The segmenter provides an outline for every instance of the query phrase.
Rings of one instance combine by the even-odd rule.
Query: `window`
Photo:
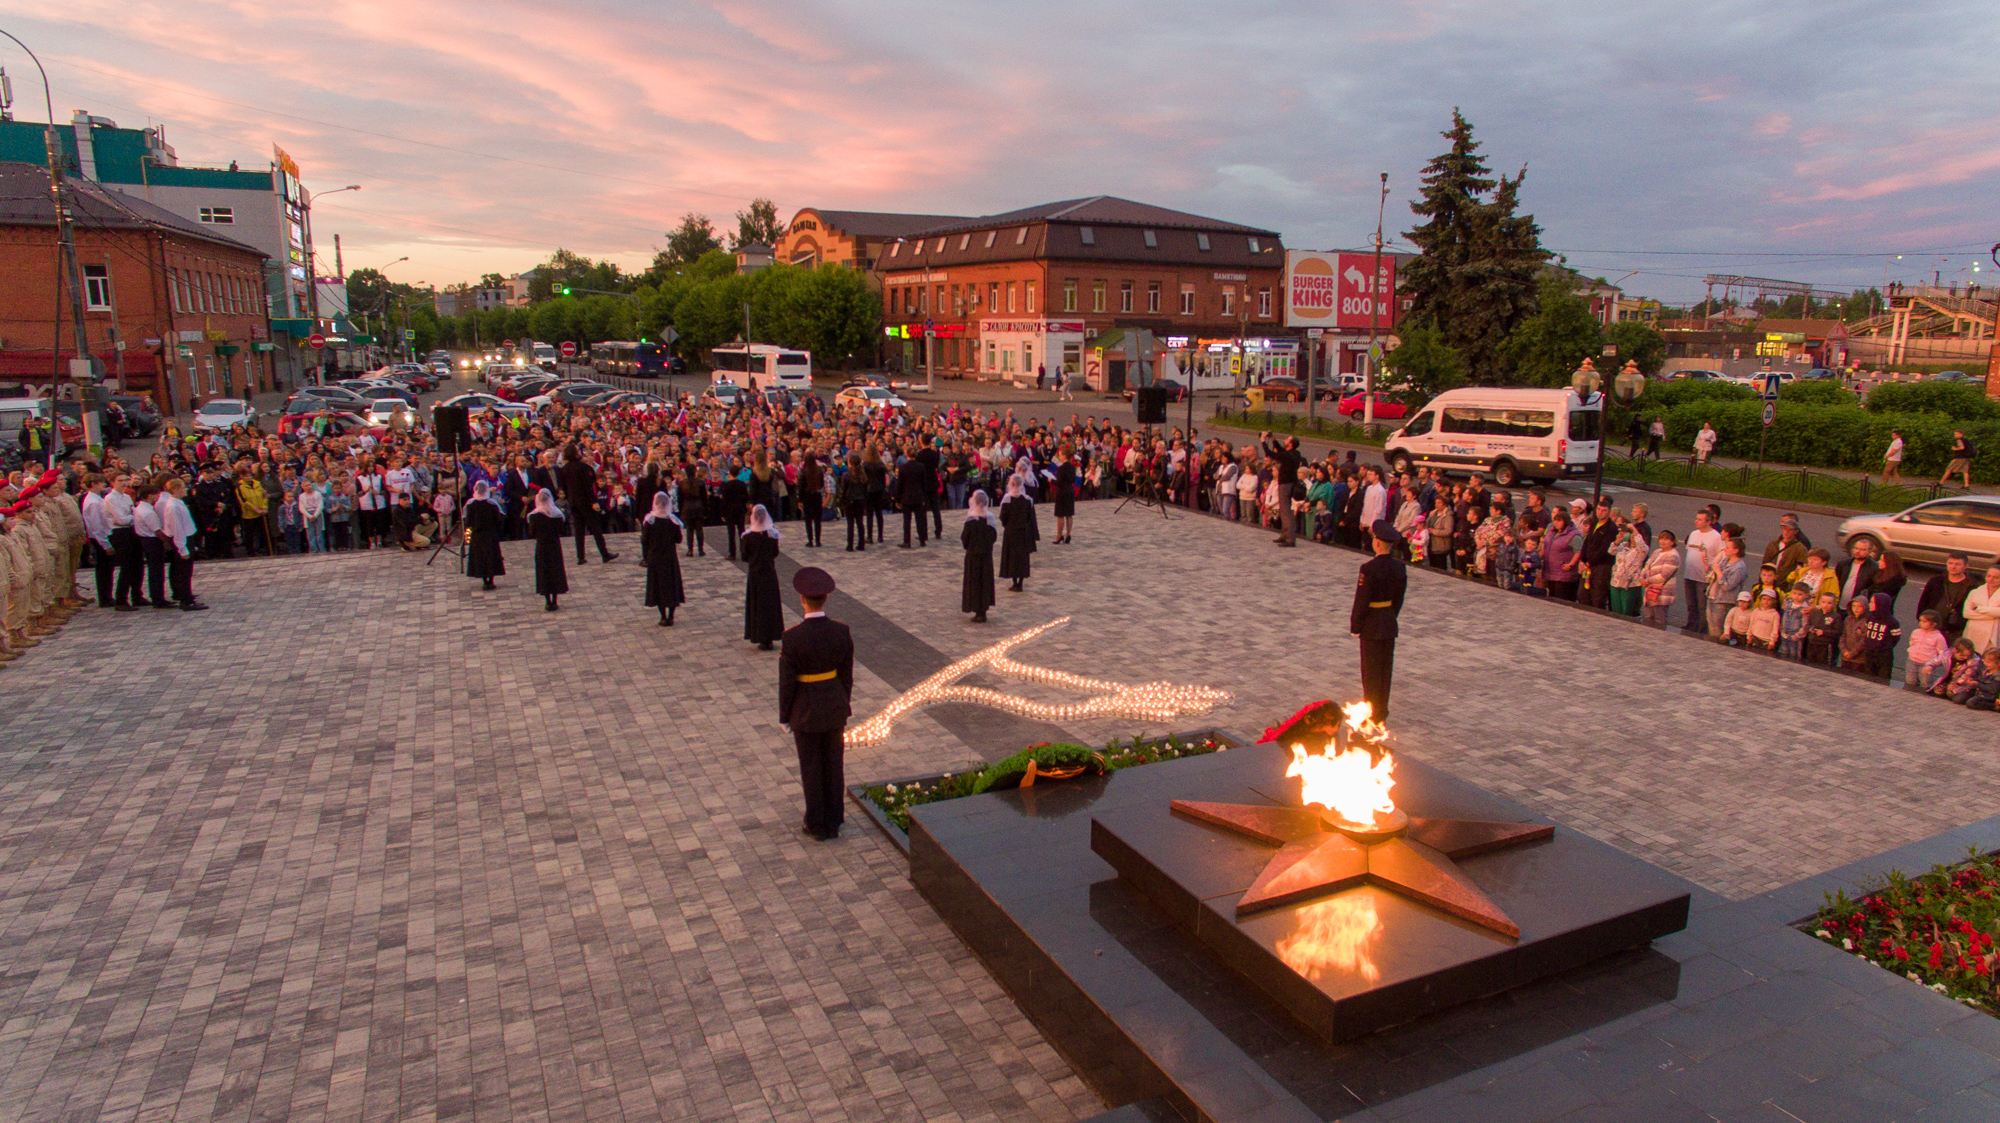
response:
[[[1180,314],[1190,316],[1195,313],[1195,293],[1192,288],[1184,288],[1180,294]]]
[[[1006,298],[1007,312],[1011,314],[1015,313],[1017,309],[1016,304],[1017,287],[1016,282],[1009,281],[1006,286]]]
[[[1959,527],[1966,526],[1966,517],[1972,504],[1961,501],[1946,501],[1930,504],[1911,511],[1903,521],[1920,525]],[[90,267],[86,267],[85,271],[87,276]]]
[[[1404,436],[1418,436],[1428,434],[1431,430],[1437,414],[1436,410],[1427,410],[1405,425],[1403,431]]]
[[[1095,246],[1094,227],[1086,226],[1079,227],[1079,235],[1083,246]]]
[[[990,311],[997,314],[1000,310],[1000,286],[998,282],[988,282],[988,302]]]
[[[200,221],[204,223],[217,224],[233,224],[233,207],[200,207],[198,211]]]
[[[998,356],[997,342],[989,340],[987,343],[985,369],[990,372],[997,371],[998,367]]]
[[[1024,283],[1025,294],[1024,299],[1024,311],[1031,314],[1037,312],[1036,299],[1036,281],[1029,280]]]
[[[1210,236],[1206,233],[1197,233],[1197,244],[1198,250],[1206,252],[1211,250]]]
[[[943,237],[939,237],[936,242],[936,246],[934,252],[941,253],[945,250],[946,239]]]
[[[1106,300],[1106,282],[1100,279],[1093,281],[1092,291],[1093,295],[1093,301],[1092,312],[1105,312]]]
[[[1147,293],[1147,312],[1156,314],[1161,311],[1161,287],[1159,281],[1148,282]]]
[[[1233,286],[1224,286],[1222,293],[1222,313],[1225,317],[1234,313],[1235,291]]]
[[[1034,370],[1034,353],[1033,344],[1029,342],[1022,345],[1022,369],[1024,373]]]
[[[1073,278],[1063,280],[1063,298],[1062,311],[1067,312],[1075,312],[1077,308],[1077,281]]]
[[[952,308],[956,314],[963,314],[964,298],[961,286],[953,283],[951,290]]]
[[[1524,438],[1545,438],[1553,435],[1555,419],[1553,411],[1470,407],[1449,407],[1442,410],[1440,432],[1450,434],[1488,435]]]
[[[1143,234],[1144,244],[1146,248],[1157,248],[1158,245],[1156,231],[1152,229],[1144,229]]]
[[[947,314],[952,307],[946,303],[946,290],[944,285],[940,284],[936,286],[936,310],[939,315]]]
[[[1023,227],[1017,229],[1015,241],[1016,246],[1024,244],[1029,228]]]
[[[1257,315],[1261,318],[1269,318],[1272,314],[1272,297],[1271,288],[1263,287],[1258,290],[1258,310]]]
[[[1974,503],[1968,505],[1961,525],[1971,529],[1994,531],[2000,531],[2000,508],[1988,503]]]
[[[1131,313],[1134,309],[1134,287],[1132,281],[1122,281],[1120,287],[1120,311],[1124,313]]]
[[[1247,239],[1249,253],[1254,254],[1261,253],[1260,240],[1254,236]]]
[[[86,306],[89,311],[109,311],[111,307],[110,279],[108,275],[108,267],[103,265],[82,265]]]
[[[891,245],[890,254],[892,258],[899,256],[902,243],[899,241]]]
[[[918,301],[919,303],[918,310],[920,314],[929,314],[929,291],[928,287],[922,287],[917,290]]]
[[[984,241],[984,248],[992,248],[995,242],[997,231],[989,230]]]
[[[185,271],[174,269],[174,282],[176,293],[177,312],[188,313],[192,312],[194,307],[190,285],[190,277]]]
[[[960,252],[966,250],[969,244],[970,238],[970,234],[966,233],[961,235],[959,247]]]

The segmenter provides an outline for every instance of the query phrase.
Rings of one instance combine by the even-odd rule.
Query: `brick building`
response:
[[[775,248],[775,261],[808,268],[823,264],[844,264],[859,270],[875,270],[878,256],[897,240],[943,224],[971,221],[963,216],[828,210],[806,207],[797,212]]]
[[[85,300],[85,323],[90,353],[102,360],[107,378],[120,378],[130,392],[151,394],[164,411],[192,409],[192,401],[275,388],[266,297],[266,253],[214,230],[89,180],[66,179]],[[49,381],[57,359],[74,357],[74,336],[65,284],[60,336],[54,331],[58,246],[45,166],[0,162],[0,378],[32,384]]]
[[[1048,203],[998,215],[944,222],[892,241],[876,258],[892,364],[914,373],[926,366],[925,324],[936,333],[929,358],[940,376],[1031,381],[1039,369],[1061,366],[1097,390],[1111,392],[1161,376],[1191,377],[1197,387],[1232,383],[1228,360],[1239,337],[1245,340],[1250,378],[1292,373],[1296,366],[1297,334],[1283,328],[1283,248],[1278,233],[1107,196]]]

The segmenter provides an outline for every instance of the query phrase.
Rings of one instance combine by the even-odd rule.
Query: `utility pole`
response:
[[[115,369],[120,393],[126,392],[124,361],[125,344],[123,340],[118,311],[116,286],[110,284],[111,268],[111,256],[108,250],[105,254],[106,277],[111,311],[110,338],[114,352]]]
[[[64,376],[60,347],[64,268],[68,269],[68,298],[72,314],[75,354],[69,373],[73,379],[81,369],[87,382],[92,369],[84,320],[80,273],[75,250],[73,226],[64,198],[61,167],[61,148],[54,117],[52,96],[45,69],[33,51],[11,33],[0,31],[34,60],[43,81],[48,120],[44,131],[50,181],[50,194],[58,242],[56,310],[51,340],[52,376],[48,406],[50,463],[59,461],[63,453],[59,417],[55,404]],[[90,408],[80,410],[86,444],[95,434],[95,423]],[[11,81],[4,86],[11,111]],[[79,385],[79,399],[94,398],[94,394],[85,395]]]
[[[1369,281],[1370,303],[1370,331],[1367,363],[1364,369],[1363,419],[1364,431],[1372,431],[1374,421],[1375,373],[1379,351],[1378,332],[1382,295],[1380,291],[1381,263],[1383,244],[1383,225],[1388,189],[1386,171],[1380,174],[1380,196],[1378,202],[1378,226],[1375,236],[1373,269]]]

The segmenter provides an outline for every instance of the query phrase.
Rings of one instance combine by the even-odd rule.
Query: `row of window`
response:
[[[901,251],[906,244],[910,246],[913,257],[924,253],[927,245],[931,245],[931,253],[943,253],[951,239],[949,235],[933,239],[925,238],[909,244],[899,240],[891,245],[889,256],[893,258],[901,256]],[[1079,238],[1083,246],[1097,245],[1094,226],[1078,226]],[[1197,250],[1204,252],[1212,252],[1213,245],[1210,233],[1196,232]],[[1159,244],[1156,229],[1146,228],[1141,230],[1145,247],[1150,249],[1157,248]],[[976,234],[967,232],[957,236],[957,251],[967,250]],[[991,249],[1001,231],[987,230],[983,234],[982,248]],[[1247,237],[1246,242],[1249,254],[1263,253],[1260,237]],[[1014,245],[1025,244],[1029,227],[1020,227],[1012,231]]]
[[[251,279],[242,275],[169,268],[169,279],[176,313],[203,314],[262,314],[262,293]]]
[[[981,311],[982,294],[977,283],[927,286],[896,286],[889,289],[891,314],[905,316],[933,314],[959,316]],[[984,294],[985,311],[992,313],[1037,312],[1035,281],[987,282]],[[1078,279],[1066,277],[1062,285],[1061,312],[1078,312]],[[1137,311],[1135,281],[1119,282],[1118,311],[1127,314]],[[1162,309],[1162,284],[1158,281],[1145,282],[1145,313],[1158,315]],[[1256,318],[1265,319],[1273,317],[1272,288],[1265,286],[1256,290]],[[1107,311],[1107,281],[1091,281],[1091,312],[1102,313]],[[1183,283],[1179,295],[1179,315],[1196,315],[1196,287]],[[1237,315],[1237,289],[1233,284],[1222,287],[1220,315]],[[1025,297],[1017,306],[1017,295]]]

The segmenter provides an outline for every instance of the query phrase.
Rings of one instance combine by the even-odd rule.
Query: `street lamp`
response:
[[[1594,402],[1598,405],[1599,427],[1593,502],[1593,510],[1602,493],[1602,473],[1606,436],[1601,393],[1602,379],[1591,358],[1585,358],[1577,369],[1573,371],[1570,386],[1587,407]]]

